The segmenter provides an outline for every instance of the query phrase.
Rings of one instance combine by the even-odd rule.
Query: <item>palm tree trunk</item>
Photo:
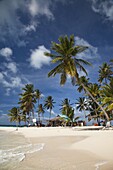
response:
[[[103,108],[92,95],[88,90],[82,82],[81,84],[87,93],[94,101],[100,108],[104,113],[104,114],[106,118],[108,122],[109,120],[109,119],[108,115]]]
[[[51,108],[50,110],[49,121],[51,117]]]

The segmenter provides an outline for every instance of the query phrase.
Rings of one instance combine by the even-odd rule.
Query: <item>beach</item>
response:
[[[27,150],[25,149],[24,153],[23,153],[23,149],[21,154],[23,154],[21,158],[18,164],[16,164],[16,170],[72,170],[113,170],[113,155],[112,157],[113,149],[113,130],[77,130],[73,128],[69,127],[39,127],[41,128],[33,127],[26,127],[18,128],[17,132],[15,127],[0,127],[0,133],[2,132],[6,132],[11,135],[19,138],[19,135],[21,139],[17,140],[22,142],[17,144],[19,149],[20,149],[20,144],[21,144],[22,148],[27,148]],[[5,170],[6,166],[4,169]],[[19,151],[20,154],[20,150]]]

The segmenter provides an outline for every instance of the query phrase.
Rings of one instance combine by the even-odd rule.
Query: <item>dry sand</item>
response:
[[[112,157],[113,151],[113,130],[90,130],[78,131],[71,128],[54,127],[54,128],[50,127],[46,128],[45,127],[41,128],[33,127],[25,128],[21,128],[20,127],[18,131],[15,131],[15,128],[5,128],[0,127],[0,130],[13,131],[14,131],[14,134],[21,134],[25,136],[31,143],[43,143],[45,144],[43,150],[41,150],[32,154],[30,154],[26,155],[26,159],[24,161],[20,163],[18,168],[15,170],[113,170],[113,155]]]

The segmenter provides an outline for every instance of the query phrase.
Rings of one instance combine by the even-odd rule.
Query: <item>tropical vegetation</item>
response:
[[[85,66],[93,66],[89,62],[79,57],[78,58],[78,54],[83,52],[89,48],[85,46],[75,46],[74,34],[69,37],[67,35],[59,37],[58,42],[52,42],[51,47],[51,53],[46,52],[45,55],[52,58],[51,63],[55,65],[53,69],[48,72],[48,77],[53,77],[59,74],[60,76],[60,85],[64,85],[69,78],[71,79],[71,83],[76,90],[80,93],[79,99],[75,99],[75,103],[71,104],[69,99],[67,98],[59,102],[60,110],[62,114],[67,116],[72,123],[75,119],[75,115],[76,109],[83,113],[86,121],[92,119],[96,119],[98,124],[100,124],[100,120],[108,121],[113,119],[113,59],[108,63],[103,63],[99,68],[98,73],[98,77],[96,83],[90,82]],[[22,89],[22,93],[18,96],[20,96],[18,104],[19,104],[19,109],[21,113],[19,116],[22,118],[18,119],[14,119],[15,111],[10,111],[9,117],[11,121],[17,121],[21,120],[29,123],[31,117],[34,118],[34,111],[37,107],[37,116],[40,123],[40,117],[46,115],[49,110],[49,121],[51,118],[53,109],[56,103],[52,95],[46,96],[42,104],[40,102],[42,95],[41,91],[38,89],[34,89],[34,84],[27,84]],[[80,76],[80,70],[85,74],[82,76]]]

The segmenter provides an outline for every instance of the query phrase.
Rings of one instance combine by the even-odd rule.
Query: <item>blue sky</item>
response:
[[[33,83],[35,88],[40,90],[44,96],[41,102],[49,95],[52,95],[56,103],[52,113],[56,114],[60,113],[59,109],[59,105],[63,99],[68,97],[72,103],[75,103],[77,98],[80,96],[77,92],[75,87],[71,86],[70,79],[62,88],[59,84],[59,75],[54,78],[48,78],[47,74],[53,67],[50,62],[52,58],[46,57],[42,54],[46,51],[50,51],[51,41],[57,42],[59,35],[68,35],[75,34],[75,41],[76,45],[88,45],[89,49],[83,53],[78,56],[92,63],[94,66],[86,68],[91,81],[93,82],[97,82],[98,75],[97,75],[99,67],[103,62],[109,62],[109,60],[113,58],[113,0],[53,0],[1,0],[0,3],[0,95],[0,123],[4,123],[7,122],[7,113],[12,107],[17,106],[18,100],[18,95],[21,91],[21,89],[25,84],[29,83]],[[75,115],[79,114],[77,111]]]

